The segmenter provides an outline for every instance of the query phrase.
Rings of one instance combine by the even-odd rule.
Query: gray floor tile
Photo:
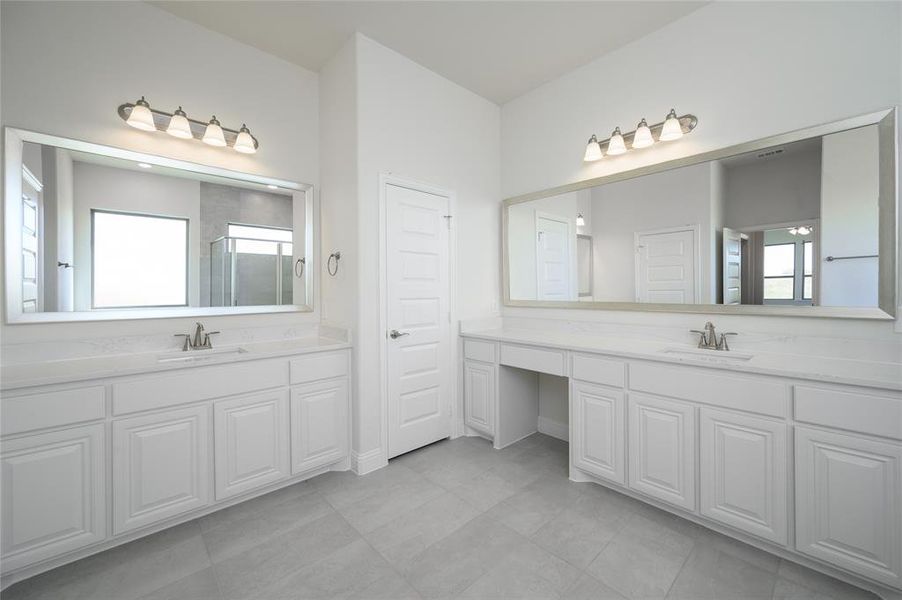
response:
[[[500,563],[488,571],[467,588],[460,596],[464,598],[509,598],[556,599],[580,576],[581,571],[559,558],[551,554],[534,544],[524,544],[517,547],[502,559]]]
[[[316,478],[311,481],[314,487],[331,505],[337,509],[343,508],[374,494],[384,493],[397,485],[424,480],[422,475],[404,466],[393,461],[388,466],[363,476],[358,476],[349,471],[336,473],[330,472]]]
[[[714,548],[751,564],[770,573],[777,573],[781,561],[779,557],[711,530],[703,529],[695,537],[697,543]]]
[[[670,589],[666,598],[676,600],[770,600],[773,594],[775,575],[711,546],[696,545],[692,553]]]
[[[231,506],[202,517],[197,520],[201,530],[205,532],[224,525],[232,525],[263,513],[284,502],[315,491],[313,484],[307,481],[280,489],[275,491]]]
[[[366,539],[395,567],[403,569],[408,567],[412,559],[428,547],[442,539],[479,515],[481,512],[463,500],[452,494],[445,492],[440,496],[428,502],[409,514],[400,517],[365,535]]]
[[[469,479],[458,482],[447,489],[483,511],[488,510],[500,502],[509,498],[526,486],[531,481],[513,481],[501,474],[503,468],[493,467]]]
[[[545,476],[528,485],[512,496],[496,505],[485,514],[500,521],[523,535],[530,536],[572,504],[581,495],[578,487],[562,476]]]
[[[378,491],[354,503],[338,509],[347,521],[361,533],[368,533],[406,514],[415,510],[427,502],[445,493],[443,488],[425,479],[420,479],[401,483]]]
[[[778,572],[778,577],[790,581],[819,594],[823,594],[830,598],[846,600],[876,600],[877,596],[870,592],[850,585],[846,583],[803,566],[786,560],[782,560]]]
[[[586,573],[584,573],[576,582],[561,595],[561,598],[565,600],[626,600],[626,597]]]
[[[213,569],[207,568],[163,587],[142,597],[141,600],[220,600],[221,597]]]

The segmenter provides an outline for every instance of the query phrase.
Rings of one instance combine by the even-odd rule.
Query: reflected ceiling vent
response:
[[[760,159],[770,158],[777,155],[784,153],[784,148],[778,148],[774,149],[771,149],[763,151],[757,154],[757,158]]]

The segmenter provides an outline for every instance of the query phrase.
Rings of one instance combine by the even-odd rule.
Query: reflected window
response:
[[[813,279],[813,242],[809,241],[803,243],[803,273],[804,277],[803,282],[803,299],[812,299]]]
[[[235,239],[235,250],[240,253],[247,254],[256,254],[277,255],[280,242],[283,256],[291,256],[293,252],[292,241],[293,233],[291,229],[264,226],[229,223],[227,236]]]
[[[94,308],[120,308],[182,306],[188,306],[188,219],[184,218],[92,210],[92,304]]]
[[[795,244],[785,244],[765,245],[764,250],[764,281],[763,294],[764,300],[792,300],[794,296],[795,264]]]

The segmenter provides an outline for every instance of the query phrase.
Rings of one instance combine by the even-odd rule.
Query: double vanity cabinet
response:
[[[536,430],[535,372],[569,378],[570,478],[600,483],[776,553],[814,565],[828,565],[854,583],[871,582],[893,590],[902,590],[902,405],[901,382],[871,386],[825,383],[823,377],[761,375],[753,368],[735,366],[728,357],[706,364],[703,355],[693,362],[659,359],[663,352],[592,352],[587,344],[548,343],[538,331],[523,335],[492,332],[462,334],[465,424],[502,447]]]
[[[253,352],[177,365],[154,362],[145,370],[129,365],[129,375],[84,378],[61,383],[7,387],[2,397],[2,562],[4,578],[18,579],[64,562],[118,544],[328,470],[348,468],[350,354],[347,343],[319,340],[292,348],[282,342],[282,351],[257,358]]]

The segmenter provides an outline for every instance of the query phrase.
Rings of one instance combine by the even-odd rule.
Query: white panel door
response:
[[[536,211],[536,266],[537,300],[557,300],[562,301],[577,300],[578,294],[576,254],[576,236],[574,223],[565,216],[549,214]]]
[[[597,476],[619,484],[625,484],[625,465],[624,452],[625,422],[624,393],[620,390],[574,381],[571,388],[571,437],[570,441],[573,464],[580,469]]]
[[[697,279],[696,234],[694,228],[676,231],[639,233],[635,234],[636,244],[636,301],[644,303],[673,303],[692,304],[696,302]]]
[[[210,414],[207,406],[196,407],[113,421],[113,527],[116,534],[144,526],[207,505],[210,499],[209,428]]]
[[[732,305],[741,303],[742,257],[741,249],[742,243],[742,234],[729,228],[722,228],[722,263],[723,267],[722,278],[722,304]]]
[[[787,428],[784,423],[741,414],[702,407],[700,411],[700,510],[703,515],[725,524],[782,545],[787,544],[787,457],[786,450]]]
[[[902,446],[897,443],[881,442],[861,437],[800,427],[795,427],[796,478],[796,546],[799,551],[872,579],[897,587],[902,586],[902,468]]]
[[[104,425],[97,424],[13,439],[2,442],[2,551],[3,571],[9,571],[104,540],[106,534],[104,446]]]
[[[388,401],[388,453],[390,458],[450,436],[451,357],[449,261],[449,198],[392,184],[386,184],[386,199],[387,355]]]
[[[349,400],[347,379],[342,378],[298,386],[291,390],[291,472],[295,474],[336,462],[348,455],[348,410]]]
[[[496,406],[496,369],[495,365],[469,361],[464,361],[464,383],[465,419],[466,425],[489,435],[494,435],[495,412]]]
[[[696,441],[694,418],[694,408],[688,404],[640,394],[631,393],[629,399],[629,482],[632,489],[691,511],[695,509],[695,463]]]
[[[284,389],[277,390],[214,402],[215,487],[217,499],[223,499],[287,477],[289,473],[289,440],[288,391]]]
[[[40,183],[28,171],[24,169],[22,184],[22,221],[21,225],[22,259],[21,277],[22,295],[22,309],[23,313],[38,312],[43,311],[42,292],[42,275],[43,271],[41,230],[42,208]]]

